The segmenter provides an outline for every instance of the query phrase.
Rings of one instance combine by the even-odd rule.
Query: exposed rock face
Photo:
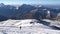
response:
[[[60,13],[58,13],[58,16],[57,14],[56,20],[60,20]]]
[[[40,20],[40,19],[46,19],[47,17],[48,19],[50,18],[53,19],[53,18],[56,18],[57,14],[60,12],[60,10],[56,9],[47,8],[47,7],[41,6],[41,7],[36,7],[31,5],[22,4],[24,5],[18,6],[18,7],[15,7],[16,6],[4,5],[0,7],[0,15],[2,15],[3,17],[7,17],[7,19],[37,19]],[[47,14],[47,11],[48,11],[48,14]],[[49,12],[50,11],[50,13]],[[49,11],[48,10],[49,10]],[[58,19],[58,18],[57,18]]]

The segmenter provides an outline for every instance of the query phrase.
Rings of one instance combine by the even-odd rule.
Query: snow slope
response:
[[[0,34],[54,34],[52,33],[56,34],[60,34],[60,30],[55,30],[51,29],[51,27],[44,25],[40,23],[37,23],[38,20],[34,19],[30,19],[20,20],[14,20],[8,19],[10,20],[0,22]],[[31,25],[30,22],[33,22]],[[21,25],[21,30],[20,28]],[[47,21],[46,19],[45,21]]]
[[[60,27],[60,20],[53,20],[43,19],[43,21],[50,22],[50,26],[55,26]]]

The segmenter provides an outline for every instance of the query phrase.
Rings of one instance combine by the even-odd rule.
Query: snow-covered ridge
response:
[[[31,26],[30,22],[36,22],[38,21],[34,19],[30,19],[22,20],[14,20],[8,19],[10,20],[0,22],[0,26],[17,26],[18,28],[18,25],[24,26]],[[25,25],[25,24],[26,24],[27,25]]]
[[[10,20],[0,22],[0,34],[54,34],[52,33],[56,34],[60,34],[60,30],[54,30],[52,29],[48,26],[44,25],[40,23],[38,23],[38,20],[34,19],[30,19],[18,20],[14,20],[8,19]],[[43,20],[44,21],[52,22],[50,21],[52,20],[45,20],[47,19]],[[20,28],[21,26],[21,30]]]

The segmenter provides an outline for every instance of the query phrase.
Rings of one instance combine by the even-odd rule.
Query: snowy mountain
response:
[[[30,5],[24,4],[20,6],[17,6],[5,5],[3,4],[4,3],[0,4],[0,34],[54,34],[52,33],[56,34],[60,34],[60,20],[57,19],[60,19],[60,9],[53,9],[52,7],[48,8],[47,6],[37,5]]]
[[[58,13],[60,13],[60,9],[54,9],[46,7],[41,5],[37,5],[36,7],[36,5],[32,5],[24,4],[20,6],[16,6],[8,5],[0,4],[4,6],[0,7],[0,16],[3,16],[1,17],[0,18],[3,20],[0,20],[1,21],[3,21],[9,19],[38,19],[38,20],[42,19],[46,19],[47,17],[46,18],[48,11],[50,11],[50,18],[47,19],[53,19],[57,17]],[[6,19],[3,19],[4,18]]]

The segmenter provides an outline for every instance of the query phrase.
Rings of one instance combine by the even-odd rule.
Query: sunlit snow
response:
[[[11,19],[4,21],[0,22],[0,34],[60,34],[60,30],[54,30],[50,27],[42,24],[37,22],[39,21],[35,19],[30,19],[18,20],[12,20]],[[50,26],[51,25],[54,23],[52,22],[60,22],[58,21],[53,21],[45,19],[43,21],[51,22]],[[20,28],[21,26],[21,30]],[[32,23],[31,24],[31,22],[32,22]],[[57,25],[57,24],[56,23],[56,25]]]

